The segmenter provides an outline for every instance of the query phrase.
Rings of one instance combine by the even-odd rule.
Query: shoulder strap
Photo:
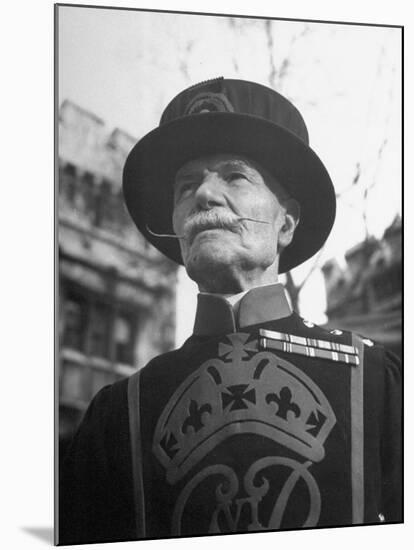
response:
[[[352,524],[360,524],[364,522],[364,401],[363,397],[364,389],[363,382],[364,368],[364,344],[361,338],[352,332],[352,340],[353,346],[357,349],[359,360],[359,364],[351,368],[350,394],[351,414],[351,465],[352,487]]]
[[[143,480],[142,461],[141,430],[140,407],[139,399],[140,387],[140,370],[129,378],[128,383],[128,406],[132,462],[133,487],[135,510],[136,530],[137,538],[145,538],[146,534],[145,521],[145,501]]]

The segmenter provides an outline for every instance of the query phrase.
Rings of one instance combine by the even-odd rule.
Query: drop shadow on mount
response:
[[[22,527],[21,529],[25,532],[51,545],[55,544],[54,543],[54,531],[53,527]]]

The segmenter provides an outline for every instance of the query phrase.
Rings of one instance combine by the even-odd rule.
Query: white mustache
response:
[[[198,233],[204,230],[211,229],[223,229],[235,232],[239,231],[241,222],[246,221],[250,221],[255,223],[270,224],[270,222],[245,216],[239,216],[227,213],[211,211],[200,212],[194,215],[185,222],[182,235],[172,234],[163,234],[152,231],[148,225],[146,225],[147,231],[152,235],[161,238],[189,239],[190,243]]]
[[[210,210],[197,213],[186,221],[183,228],[183,237],[191,243],[197,234],[205,230],[212,229],[221,229],[236,232],[240,230],[240,223],[236,216],[233,215],[226,212]]]

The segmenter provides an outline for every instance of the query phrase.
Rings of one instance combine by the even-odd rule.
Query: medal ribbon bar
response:
[[[311,357],[327,359],[348,364],[355,366],[359,365],[359,359],[357,347],[327,341],[296,336],[279,332],[260,329],[260,346],[264,349],[273,349],[290,353],[294,353]]]

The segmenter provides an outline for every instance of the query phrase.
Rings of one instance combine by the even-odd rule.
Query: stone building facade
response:
[[[334,259],[326,263],[322,269],[324,275],[327,295],[327,305],[328,327],[352,330],[385,345],[401,357],[402,351],[402,227],[401,218],[397,216],[391,226],[387,228],[380,240],[370,238],[352,248],[346,255],[346,268],[342,269]]]
[[[63,452],[91,398],[105,385],[129,375],[144,365],[154,356],[174,348],[175,339],[175,295],[177,267],[144,240],[132,223],[124,205],[121,188],[122,169],[126,156],[136,140],[119,129],[109,132],[101,119],[66,100],[59,110],[57,239],[58,247],[58,308],[58,353],[59,435]]]

